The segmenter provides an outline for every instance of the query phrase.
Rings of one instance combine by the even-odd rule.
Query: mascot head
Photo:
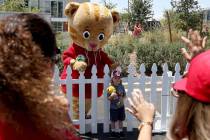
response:
[[[69,2],[65,8],[65,14],[68,18],[69,19],[68,24],[68,29],[71,37],[74,43],[81,47],[82,47],[89,51],[96,51],[104,46],[107,42],[111,35],[112,35],[114,27],[119,23],[119,13],[115,11],[112,11],[103,6],[101,6],[97,4],[88,3],[88,2],[80,4],[75,2]]]

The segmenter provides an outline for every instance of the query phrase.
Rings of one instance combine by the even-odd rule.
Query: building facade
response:
[[[51,16],[51,22],[52,26],[55,31],[60,32],[67,31],[68,26],[67,22],[67,18],[64,14],[64,9],[66,5],[69,1],[70,0],[28,0],[28,4],[31,9],[34,7],[35,7],[41,10],[39,11],[43,13],[50,14]],[[73,1],[82,3],[83,2],[87,2],[91,0],[71,0]]]
[[[204,20],[203,20],[205,24],[206,24],[210,25],[210,8],[207,9],[203,11],[204,15]]]
[[[66,5],[69,1],[69,0],[25,0],[26,6],[28,6],[30,13],[30,10],[34,8],[38,8],[40,10],[40,14],[43,15],[47,15],[47,17],[48,19],[50,14],[50,21],[54,30],[54,31],[59,32],[67,31],[68,26],[67,22],[67,18],[64,14],[64,9]],[[6,12],[0,11],[0,16],[2,17],[5,15],[9,15],[15,12]],[[88,2],[91,0],[70,0],[71,1],[80,2],[80,3],[84,2]],[[5,0],[0,0],[0,4],[3,4]]]

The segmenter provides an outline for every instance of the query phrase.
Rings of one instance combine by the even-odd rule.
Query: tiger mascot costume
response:
[[[103,6],[97,4],[93,4],[88,2],[82,3],[81,4],[74,2],[69,2],[65,8],[65,14],[68,18],[68,31],[73,41],[70,45],[68,49],[64,51],[62,57],[64,65],[64,69],[61,75],[61,79],[66,79],[67,73],[67,66],[71,65],[72,69],[72,79],[79,79],[79,71],[85,71],[84,75],[86,79],[90,79],[92,74],[91,73],[92,66],[96,64],[97,70],[97,78],[103,78],[104,74],[104,67],[106,64],[112,69],[116,68],[117,64],[118,63],[114,63],[102,49],[109,39],[113,32],[114,27],[119,23],[119,13],[115,11],[112,11]],[[73,96],[73,119],[79,119],[79,84],[73,84],[72,88],[73,88],[72,92]],[[91,84],[85,84],[85,113],[87,114],[91,107]],[[98,90],[98,98],[103,94],[103,84],[99,83],[97,86]],[[66,86],[62,84],[62,91],[66,94]]]

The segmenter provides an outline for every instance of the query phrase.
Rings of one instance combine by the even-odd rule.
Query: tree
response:
[[[0,5],[0,11],[8,11],[23,12],[30,12],[28,11],[33,12],[38,12],[39,10],[38,8],[32,7],[30,10],[28,6],[28,1],[26,0],[5,0],[3,4]]]
[[[175,15],[177,20],[176,19],[175,23],[174,23],[177,28],[187,32],[190,28],[195,29],[200,29],[198,28],[202,26],[200,26],[202,21],[202,13],[199,5],[197,0],[172,0],[171,3],[172,6],[176,13]]]
[[[168,11],[170,18],[170,20],[172,28],[176,28],[175,22],[176,23],[178,19],[177,18],[177,14],[174,10],[170,9],[169,10],[165,10],[164,13],[163,17],[165,18],[161,19],[161,25],[164,27],[168,27],[167,14],[166,14]]]
[[[129,16],[130,16],[128,12],[122,12],[124,13],[120,13],[121,21],[126,22],[128,22],[130,18]]]
[[[153,15],[152,8],[152,0],[130,0],[130,4],[129,2],[130,8],[129,6],[130,14],[130,20],[132,23],[133,24],[137,21],[141,23],[144,27],[145,26],[147,21],[152,18],[152,13]]]
[[[110,0],[107,2],[107,0],[103,0],[101,1],[105,4],[103,5],[109,9],[113,9],[116,8],[117,4],[115,3],[110,2]]]
[[[0,10],[5,11],[15,11],[19,12],[26,11],[26,5],[25,0],[5,0],[3,4],[0,6]]]

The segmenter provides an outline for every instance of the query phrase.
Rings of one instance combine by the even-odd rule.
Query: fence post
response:
[[[128,86],[127,97],[131,97],[131,94],[133,90],[133,76],[136,71],[134,66],[131,64],[128,66],[128,74],[129,72],[128,79]],[[132,115],[130,113],[126,112],[127,120],[127,131],[132,131],[133,127],[133,123],[132,125],[133,120],[134,120]],[[125,106],[129,106],[127,102],[126,103],[127,105]]]
[[[157,90],[156,92],[157,88],[157,65],[154,63],[153,62],[152,68],[151,83],[151,94],[150,98],[151,96],[150,100],[153,104],[154,103],[155,106],[157,106]]]
[[[180,64],[178,63],[176,63],[175,68],[175,76],[174,74],[175,78],[175,82],[181,79],[180,69],[181,71]],[[176,107],[177,98],[174,98],[173,96],[173,108],[172,112],[174,112]]]
[[[74,110],[72,108],[73,104],[72,95],[72,79],[71,75],[72,71],[70,66],[67,67],[67,71],[66,86],[67,90],[65,91],[67,91],[66,95],[67,93],[67,98],[69,106],[68,113],[71,119],[72,117],[73,119],[73,112]]]
[[[107,98],[107,94],[106,89],[109,85],[110,81],[109,70],[109,68],[107,64],[104,69],[105,76],[104,77],[104,96],[103,94],[104,98],[104,123],[103,121],[104,129],[104,133],[110,132],[109,131],[109,123],[110,125],[109,120],[109,102]]]
[[[91,86],[92,90],[91,103],[91,129],[92,133],[96,134],[97,132],[97,126],[98,122],[97,117],[97,95],[98,91],[97,86],[98,80],[96,75],[97,71],[97,69],[95,65],[93,65],[92,70],[92,75],[91,79],[92,83],[91,82],[92,88]]]
[[[146,80],[145,71],[146,71],[145,66],[144,64],[141,64],[139,69],[140,73],[140,80],[139,78],[140,85],[139,83],[140,89],[141,91],[144,96],[146,96],[145,87]]]
[[[79,83],[79,121],[80,129],[80,133],[83,134],[86,132],[85,129],[86,124],[85,121],[85,81],[84,72],[80,72]]]
[[[169,79],[167,71],[168,73],[168,66],[166,62],[163,67],[163,76],[162,91],[161,106],[161,128],[162,130],[166,130],[167,128],[167,123],[168,107],[168,98],[169,94],[168,96],[169,88]]]

